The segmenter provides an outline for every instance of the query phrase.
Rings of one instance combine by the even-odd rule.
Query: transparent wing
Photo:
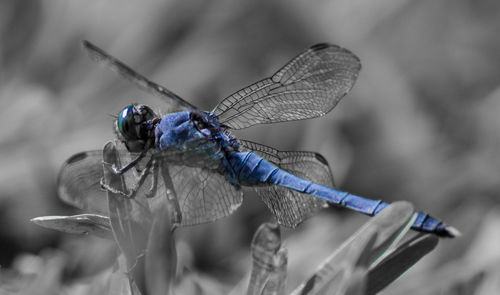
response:
[[[256,124],[271,123],[311,118],[321,116],[327,113],[336,106],[340,99],[348,93],[354,84],[361,68],[360,60],[351,52],[338,46],[326,44],[316,44],[292,60],[270,78],[264,79],[237,92],[226,98],[212,112],[219,117],[219,122],[233,129],[242,129]]]
[[[90,57],[97,62],[105,65],[126,79],[130,81],[140,88],[152,94],[160,97],[168,103],[174,102],[185,108],[197,110],[197,108],[174,93],[166,88],[148,79],[120,61],[88,41],[83,41],[82,45],[85,50],[89,52]]]
[[[317,153],[302,151],[280,151],[268,146],[262,145],[251,141],[239,140],[242,149],[248,149],[258,154],[265,159],[282,169],[308,180],[321,184],[332,187],[334,186],[333,177],[329,166],[324,157]],[[314,212],[327,206],[328,203],[319,198],[276,185],[256,187],[257,192],[268,207],[277,218],[279,223],[285,226],[294,228]]]
[[[181,225],[192,225],[210,222],[229,215],[240,206],[242,199],[242,191],[230,184],[220,172],[210,167],[203,167],[203,163],[207,162],[205,158],[189,152],[195,158],[190,157],[189,162],[191,166],[183,165],[186,151],[174,151],[170,152],[162,152],[152,156],[161,163],[160,169],[171,179],[170,184],[174,187],[169,187],[164,180],[157,183],[156,194],[165,194],[169,191],[175,194],[178,200],[182,216]],[[102,189],[100,184],[103,173],[102,151],[90,151],[76,154],[66,161],[59,174],[58,181],[58,192],[61,199],[67,203],[88,212],[108,215],[106,191]],[[128,190],[133,186],[133,180],[138,179],[139,171],[132,169],[125,173]],[[125,151],[118,151],[120,159],[134,159],[138,154],[132,154]],[[149,175],[144,182],[142,191],[147,190],[152,184],[152,177],[158,177],[158,175]],[[163,199],[153,196],[150,200],[152,204]],[[136,174],[131,176],[131,172]]]
[[[69,158],[63,165],[59,173],[57,183],[58,196],[65,202],[71,205],[90,213],[94,213],[102,215],[108,215],[108,209],[106,193],[101,187],[100,182],[103,176],[102,155],[102,150],[90,151],[78,153]]]
[[[70,157],[63,165],[59,172],[57,183],[58,194],[61,200],[73,206],[88,212],[104,215],[108,215],[108,210],[107,193],[101,186],[101,181],[104,175],[103,170],[103,150],[95,150],[93,151],[87,151],[78,153]],[[130,159],[138,156],[138,154],[133,154],[121,149],[118,153],[119,157],[125,161],[130,161]],[[131,171],[125,175],[126,181],[133,182],[139,173]],[[138,164],[137,168],[144,168],[144,164],[147,160]],[[146,183],[150,183],[152,179],[146,179]]]
[[[334,186],[334,179],[327,161],[321,154],[307,151],[280,151],[274,148],[247,140],[238,140],[242,150],[248,150],[256,153],[268,161],[279,167],[300,177],[328,186]]]
[[[180,212],[182,217],[180,226],[185,226],[194,225],[211,222],[229,215],[233,213],[242,203],[242,191],[231,184],[225,179],[224,175],[210,169],[199,167],[191,167],[183,165],[162,162],[161,166],[162,172],[169,175],[173,188],[167,188],[174,193],[179,203]],[[158,194],[166,193],[165,181],[159,185]]]
[[[328,206],[326,202],[318,198],[308,194],[301,193],[276,185],[269,185],[271,186],[256,187],[257,192],[263,201],[268,207],[281,225],[291,228],[295,228],[302,222],[312,215],[312,214],[320,209]]]

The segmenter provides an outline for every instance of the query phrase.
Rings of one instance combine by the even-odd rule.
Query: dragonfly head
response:
[[[130,152],[142,152],[152,147],[154,143],[154,122],[157,117],[153,110],[145,105],[137,104],[133,104],[127,106],[120,112],[116,121],[115,122],[115,126],[116,132],[119,138],[126,146]]]

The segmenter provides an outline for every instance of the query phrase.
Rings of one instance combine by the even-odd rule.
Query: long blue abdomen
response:
[[[256,154],[252,152],[232,152],[228,160],[240,184],[250,186],[268,184],[275,184],[318,197],[327,201],[371,216],[375,215],[390,204],[379,200],[369,199],[345,192],[301,178],[277,167]],[[416,211],[417,217],[412,226],[413,229],[425,232],[434,233],[441,236],[456,236],[456,230],[446,225],[440,221],[423,212]]]

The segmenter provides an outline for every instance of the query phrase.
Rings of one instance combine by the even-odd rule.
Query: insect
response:
[[[348,50],[335,45],[317,44],[304,51],[285,65],[271,77],[257,82],[225,98],[210,112],[202,111],[169,90],[151,81],[88,41],[84,41],[83,46],[96,61],[106,65],[141,88],[164,99],[169,103],[176,103],[185,110],[160,116],[149,107],[141,104],[131,104],[122,109],[114,123],[118,138],[125,146],[132,161],[120,167],[112,166],[115,173],[122,174],[136,169],[139,162],[145,161],[137,179],[136,187],[122,194],[130,198],[138,188],[149,182],[148,195],[152,198],[166,190],[165,184],[158,185],[158,172],[161,168],[170,175],[172,190],[176,195],[181,213],[180,225],[193,225],[213,221],[229,215],[240,206],[242,199],[242,187],[251,187],[255,189],[277,219],[284,226],[295,227],[313,212],[330,204],[342,206],[372,216],[386,207],[388,203],[358,196],[333,188],[333,179],[327,162],[319,153],[296,151],[282,151],[250,141],[236,139],[229,131],[255,125],[313,118],[325,115],[352,89],[361,68],[360,59]],[[76,204],[85,209],[105,208],[102,187],[108,190],[115,190],[102,181],[102,151],[81,152],[68,159],[60,171],[58,189],[62,199],[72,201],[78,196],[95,196],[87,202]],[[457,230],[422,212],[417,212],[417,217],[411,227],[416,230],[433,233],[440,236],[453,237],[459,234]]]

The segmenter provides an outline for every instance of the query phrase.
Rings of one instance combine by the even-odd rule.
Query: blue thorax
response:
[[[193,111],[181,111],[164,115],[159,123],[155,126],[155,146],[157,151],[170,150],[179,150],[184,151],[197,161],[206,161],[206,165],[210,167],[219,167],[225,161],[224,156],[226,152],[235,150],[238,146],[236,140],[218,124],[217,118],[205,112]]]

